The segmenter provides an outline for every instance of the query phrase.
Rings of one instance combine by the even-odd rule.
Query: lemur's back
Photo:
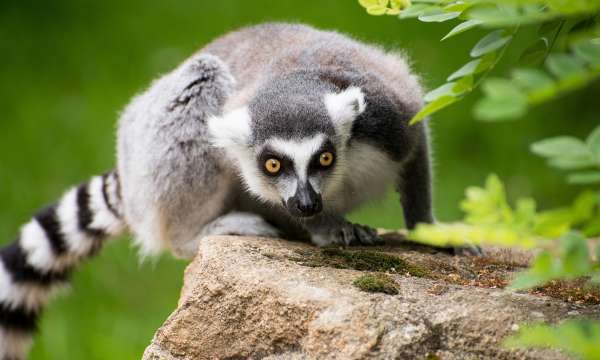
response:
[[[362,43],[334,31],[323,31],[301,24],[269,23],[244,28],[230,33],[217,39],[203,48],[201,51],[216,55],[228,64],[233,75],[237,80],[239,92],[231,98],[226,108],[232,108],[247,100],[258,86],[275,74],[279,75],[300,69],[332,68],[342,71],[352,71],[363,74],[369,73],[381,80],[381,84],[385,84],[388,91],[392,90],[411,113],[415,113],[422,104],[422,93],[418,78],[413,74],[404,58],[398,53],[387,52],[382,48]]]

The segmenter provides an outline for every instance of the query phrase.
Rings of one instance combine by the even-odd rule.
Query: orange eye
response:
[[[268,159],[265,163],[265,167],[268,172],[272,174],[276,174],[280,171],[281,167],[281,164],[279,160],[272,158],[270,159]]]
[[[329,167],[333,163],[334,157],[332,153],[330,152],[323,152],[320,156],[320,162],[321,166],[325,167]]]

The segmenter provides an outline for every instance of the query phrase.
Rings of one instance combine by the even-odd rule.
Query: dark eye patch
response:
[[[266,147],[266,148],[262,150],[258,157],[258,166],[264,174],[270,177],[275,177],[279,176],[283,174],[289,173],[294,171],[294,163],[290,158],[283,154],[277,152],[270,148]],[[281,163],[281,167],[280,171],[274,174],[269,172],[265,167],[265,163],[270,159],[276,159]]]
[[[324,171],[330,169],[335,165],[336,159],[336,153],[335,148],[333,144],[330,140],[326,140],[321,147],[313,156],[310,161],[309,166],[309,170],[308,168],[309,173],[312,173],[320,171]],[[320,162],[320,155],[325,152],[330,152],[333,156],[333,160],[332,164],[326,167],[322,166]]]

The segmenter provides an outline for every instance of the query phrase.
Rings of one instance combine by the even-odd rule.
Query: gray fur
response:
[[[237,211],[260,215],[287,237],[307,237],[320,246],[329,243],[375,243],[380,240],[371,229],[344,221],[344,214],[367,201],[382,196],[388,186],[395,186],[401,192],[407,224],[412,227],[418,221],[432,222],[428,146],[424,124],[408,127],[408,121],[422,105],[422,91],[419,82],[401,55],[358,42],[338,33],[321,31],[299,24],[266,24],[238,30],[217,39],[172,72],[155,81],[149,89],[134,99],[121,116],[118,135],[118,170],[121,177],[125,219],[143,248],[149,252],[169,248],[178,256],[191,257],[195,246],[190,243],[200,234],[230,233],[240,218]],[[261,156],[277,142],[299,143],[314,138],[322,139],[322,149],[311,149],[303,169],[293,153],[287,174],[275,177],[265,175]],[[308,218],[297,218],[285,204],[301,185],[313,191],[323,202],[323,212]],[[361,97],[348,104],[348,121],[335,119],[326,96],[360,92]],[[334,150],[336,162],[331,169],[316,171],[310,166],[327,145]],[[209,135],[209,130],[222,125],[229,126]],[[265,235],[272,235],[272,228],[264,226]]]

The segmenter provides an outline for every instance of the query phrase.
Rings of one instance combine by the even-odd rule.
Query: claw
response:
[[[356,224],[352,224],[359,245],[374,245],[378,244],[383,243],[383,239],[378,235],[376,230],[370,227],[362,225]]]

